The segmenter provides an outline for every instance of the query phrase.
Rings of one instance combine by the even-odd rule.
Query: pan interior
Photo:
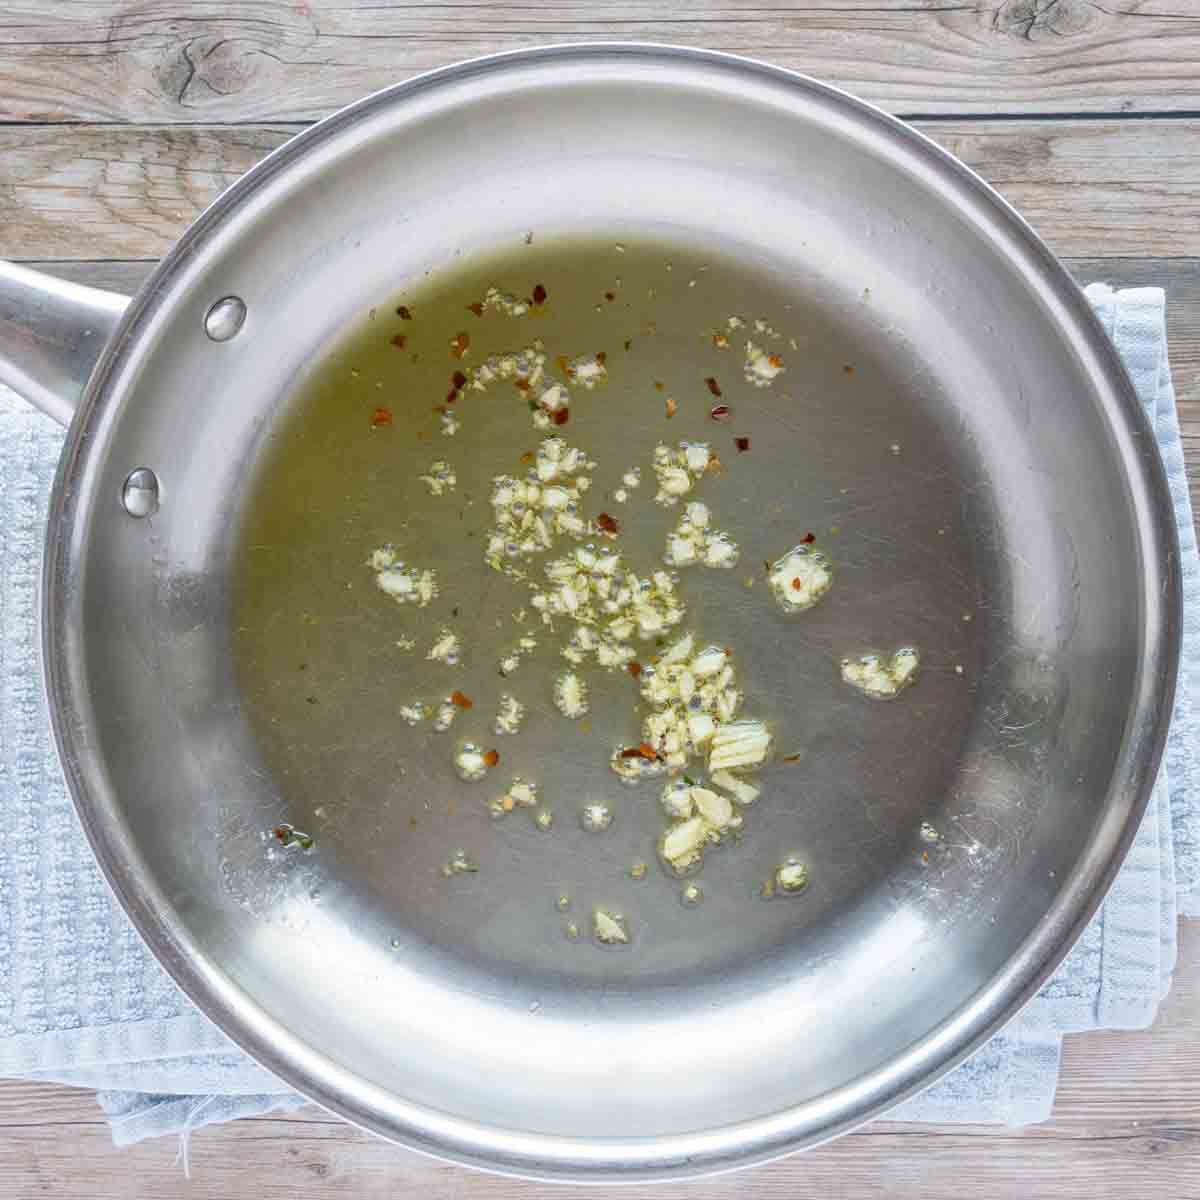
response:
[[[85,745],[90,831],[143,929],[196,996],[267,1065],[350,1118],[419,1146],[516,1170],[591,1175],[611,1166],[669,1172],[732,1161],[830,1134],[925,1079],[1005,1013],[1010,996],[1052,956],[1110,858],[1135,798],[1154,595],[1143,587],[1147,504],[1112,380],[1062,282],[984,196],[919,145],[828,93],[725,61],[629,52],[550,55],[469,70],[324,127],[235,196],[158,281],[107,385],[114,392],[82,446],[63,625]],[[695,489],[742,551],[736,570],[681,569],[686,629],[733,650],[751,714],[773,724],[780,758],[765,769],[740,842],[709,854],[693,908],[655,861],[661,782],[628,789],[608,769],[609,752],[638,733],[636,690],[629,676],[585,668],[593,700],[586,724],[561,718],[550,699],[563,633],[547,634],[509,680],[496,673],[527,592],[483,563],[490,483],[538,445],[528,406],[507,383],[456,400],[463,427],[450,438],[439,427],[452,372],[540,338],[554,359],[606,352],[607,384],[574,392],[563,436],[597,462],[587,511],[615,516],[631,566],[652,568],[679,513],[653,503],[655,442],[708,441],[724,465]],[[768,596],[762,568],[811,534],[834,562],[834,588],[814,609],[786,617]],[[870,703],[838,678],[843,655],[918,646],[921,677],[892,703]],[[368,557],[386,543],[439,574],[441,596],[426,610],[398,606],[376,589]],[[483,805],[519,774],[537,781],[555,824],[542,832],[522,810],[494,822]],[[400,707],[458,690],[474,702],[444,735],[405,724]],[[121,483],[138,466],[159,473],[162,507],[142,522],[120,511]],[[484,783],[460,783],[449,756],[468,736],[501,754]],[[758,888],[789,853],[809,865],[804,894],[763,902]],[[246,324],[226,343],[205,337],[204,313],[229,294],[246,301]],[[779,353],[786,369],[770,388],[753,388],[742,373],[746,338]],[[470,312],[491,285],[520,298],[547,292],[536,317]],[[587,936],[597,906],[628,918],[629,946],[598,948]],[[501,691],[529,705],[521,734],[490,733]],[[424,658],[443,624],[464,643],[457,669]],[[419,478],[438,459],[455,467],[456,489],[434,498]],[[584,832],[579,810],[600,797],[615,810],[608,832]],[[315,839],[312,850],[284,849],[269,831],[285,822]],[[480,871],[444,877],[442,867],[462,848]],[[734,315],[748,322],[723,350],[712,341]],[[623,504],[612,495],[631,466],[643,477]]]
[[[281,795],[280,817],[317,840],[309,855],[256,844],[241,877],[247,903],[277,910],[282,887],[293,919],[304,924],[314,890],[325,913],[341,908],[387,958],[392,940],[425,942],[489,971],[520,971],[532,988],[621,980],[626,987],[685,986],[782,952],[814,956],[837,923],[902,878],[915,888],[979,842],[971,820],[943,803],[969,737],[993,616],[967,524],[979,464],[947,439],[947,402],[905,348],[867,335],[871,299],[834,318],[819,294],[728,253],[660,240],[542,238],[447,268],[378,305],[298,379],[287,416],[274,426],[250,495],[239,551],[233,627],[244,704]],[[630,674],[583,667],[592,707],[584,721],[564,720],[552,702],[572,621],[545,628],[530,604],[530,585],[485,565],[493,478],[527,473],[530,451],[553,433],[597,462],[582,510],[620,521],[613,544],[641,577],[663,568],[664,539],[683,511],[656,504],[652,452],[657,443],[707,442],[723,464],[694,490],[741,551],[735,569],[682,568],[677,572],[688,615],[676,631],[731,649],[751,715],[770,721],[781,757],[758,776],[764,795],[746,814],[741,844],[707,855],[701,907],[680,904],[681,884],[656,862],[663,779],[627,786],[608,767],[613,747],[638,744],[642,704]],[[604,352],[609,380],[593,391],[575,388],[568,424],[538,433],[525,396],[508,382],[461,394],[451,410],[461,429],[446,437],[440,413],[454,370],[522,349],[539,339],[549,358]],[[831,596],[807,613],[785,615],[771,593],[765,568],[811,534],[836,565]],[[922,651],[920,684],[893,703],[870,702],[840,680],[841,657],[911,645]],[[428,608],[396,604],[378,590],[368,559],[385,544],[438,576],[441,594]],[[527,811],[496,821],[486,807],[517,776],[535,781],[555,825],[544,833]],[[400,708],[418,701],[437,703],[456,690],[473,702],[446,733],[404,723]],[[755,896],[789,853],[808,863],[813,881],[803,896],[767,905]],[[461,739],[498,749],[502,762],[483,783],[461,782],[451,761]],[[595,907],[626,915],[632,944],[614,955],[587,943]],[[770,389],[744,379],[746,341],[777,351],[786,369]],[[522,299],[543,288],[548,298],[523,317],[468,309],[494,287]],[[497,738],[491,728],[502,694],[515,695],[530,711],[518,735]],[[445,627],[462,641],[461,665],[429,661],[425,655]],[[438,459],[455,468],[456,488],[436,497],[422,479]],[[497,667],[523,635],[540,643],[506,679]],[[579,815],[599,801],[615,814],[607,832],[586,832]],[[446,880],[441,869],[462,848],[481,869]],[[536,583],[546,562],[579,544],[568,538],[527,566]],[[669,634],[637,643],[647,667],[675,637]],[[624,502],[614,496],[631,467],[643,477]],[[471,340],[462,360],[450,346],[461,331]]]

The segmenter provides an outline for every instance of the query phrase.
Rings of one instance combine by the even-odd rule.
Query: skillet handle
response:
[[[69,282],[0,259],[0,380],[62,425],[70,424],[93,368],[129,301],[125,296]]]

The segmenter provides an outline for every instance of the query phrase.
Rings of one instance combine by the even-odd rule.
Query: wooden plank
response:
[[[24,260],[159,258],[213,197],[300,126],[248,127],[0,127],[0,256]],[[916,123],[985,177],[1013,202],[1061,255],[1088,255],[1103,247],[1106,256],[1200,256],[1200,119],[1136,122],[1003,121]]]
[[[151,128],[60,127],[0,128],[0,256],[12,259],[155,259],[162,256],[183,230],[216,195],[294,132],[295,128]]]
[[[1200,1199],[1200,922],[1181,925],[1181,958],[1174,987],[1153,1030],[1068,1037],[1058,1102],[1051,1123],[1019,1131],[880,1123],[808,1154],[695,1186],[687,1193],[708,1199],[836,1196],[843,1200],[962,1200],[1009,1200],[1019,1179],[1022,1193],[1071,1200],[1157,1196],[1191,1200]],[[175,1139],[162,1139],[114,1150],[89,1092],[8,1080],[0,1085],[0,1195],[52,1194],[62,1200],[154,1200],[178,1197],[289,1200],[301,1189],[308,1200],[413,1195],[460,1200],[566,1200],[566,1189],[493,1178],[438,1165],[396,1150],[311,1109],[282,1119],[269,1117],[201,1130],[189,1142],[191,1182],[182,1180]],[[659,1189],[600,1189],[595,1195],[650,1200]]]
[[[572,1200],[578,1189],[492,1177],[420,1161],[350,1128],[241,1122],[218,1131],[206,1130],[192,1137],[189,1149],[190,1180],[185,1181],[176,1140],[161,1140],[125,1151],[113,1150],[106,1131],[92,1126],[68,1131],[34,1128],[7,1131],[0,1152],[0,1187],[7,1197],[52,1196],[57,1200],[296,1200],[388,1200],[418,1196],[425,1200]],[[942,1200],[1012,1200],[1013,1196],[1052,1197],[1056,1200],[1199,1200],[1200,1192],[1196,1125],[1121,1126],[1093,1139],[1000,1137],[898,1132],[846,1138],[816,1152],[757,1169],[680,1186],[668,1193],[707,1200],[794,1200],[827,1196],[845,1200]],[[591,1188],[586,1194],[605,1200],[662,1200],[663,1188],[644,1186]]]
[[[372,90],[464,58],[539,44],[612,39],[674,43],[758,56],[836,83],[892,110],[908,114],[1010,112],[1095,113],[1193,110],[1197,107],[1196,64],[1200,57],[1200,14],[1190,0],[807,0],[695,0],[685,7],[670,0],[577,0],[551,5],[496,1],[377,0],[356,6],[333,0],[230,0],[196,9],[181,3],[132,4],[118,0],[75,0],[70,5],[4,0],[0,5],[0,119],[11,121],[271,121],[315,118]]]

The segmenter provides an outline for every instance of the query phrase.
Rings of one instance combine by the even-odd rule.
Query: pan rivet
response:
[[[122,505],[129,515],[136,518],[143,518],[151,515],[159,508],[159,482],[154,472],[147,468],[138,468],[131,472],[126,479],[122,491]]]
[[[238,296],[227,296],[213,303],[205,316],[205,330],[209,338],[219,343],[232,339],[240,330],[246,317],[246,305]]]

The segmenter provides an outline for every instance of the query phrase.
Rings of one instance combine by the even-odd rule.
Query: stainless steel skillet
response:
[[[978,179],[915,132],[837,91],[759,63],[663,47],[599,46],[536,51],[463,64],[370,97],[295,138],[222,196],[193,226],[130,305],[7,268],[0,297],[5,378],[72,424],[53,501],[45,562],[45,668],[66,778],[102,866],[143,936],[196,1003],[263,1065],[335,1113],[405,1145],[461,1162],[537,1177],[614,1180],[687,1175],[763,1160],[851,1129],[938,1077],[1001,1026],[1059,962],[1103,895],[1139,822],[1157,766],[1173,692],[1180,596],[1171,510],[1155,449],[1126,377],[1072,282],[1030,230]],[[712,498],[752,565],[815,529],[837,564],[837,589],[798,624],[735,574],[697,587],[691,618],[742,648],[748,693],[802,760],[772,767],[742,842],[704,868],[705,905],[685,910],[665,875],[626,876],[659,827],[654,796],[613,789],[605,751],[628,721],[629,702],[604,691],[587,738],[544,716],[512,752],[513,767],[537,773],[561,817],[551,834],[489,821],[426,735],[411,735],[396,714],[427,668],[388,652],[397,626],[361,573],[370,548],[397,531],[413,554],[443,555],[464,630],[478,637],[511,609],[463,535],[402,519],[416,443],[359,442],[377,389],[406,424],[435,378],[378,366],[397,301],[439,316],[410,336],[438,345],[483,280],[545,281],[554,303],[546,340],[610,353],[610,385],[570,431],[608,463],[659,437],[729,436],[694,402],[667,428],[650,380],[685,390],[716,369],[703,337],[721,315],[760,316],[795,342],[785,389],[726,388],[749,455],[722,449],[729,469]],[[840,653],[918,641],[924,675],[897,704],[868,706],[836,678]],[[567,891],[580,914],[601,903],[627,911],[635,938],[620,952],[567,942],[555,898]],[[784,850],[804,855],[813,883],[796,901],[758,903],[755,888]],[[466,472],[520,446],[514,427],[496,417],[454,445]],[[578,803],[611,792],[618,819],[602,840],[574,825]],[[264,832],[282,820],[315,833],[312,853],[281,856]],[[481,862],[479,874],[444,880],[439,867],[462,844]],[[488,661],[465,662],[468,688],[496,686]]]

